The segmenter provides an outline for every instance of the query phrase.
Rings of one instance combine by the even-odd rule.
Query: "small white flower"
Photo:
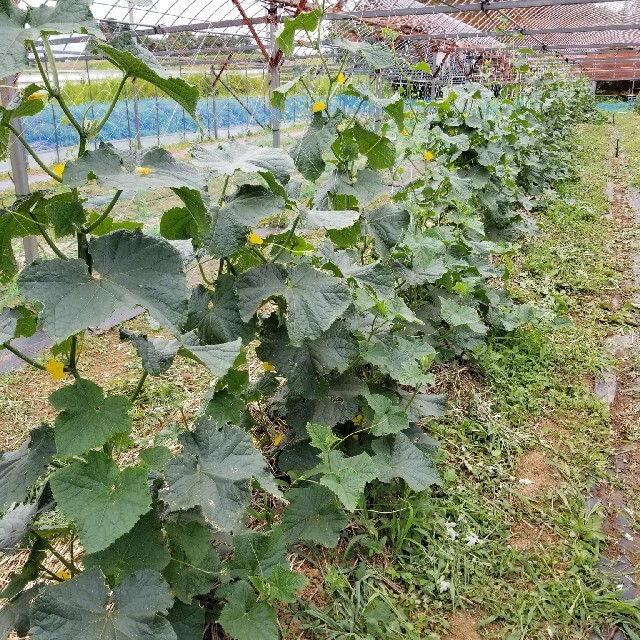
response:
[[[439,592],[442,593],[449,591],[450,587],[450,582],[445,580],[441,580],[439,584]]]
[[[628,541],[633,541],[634,539],[634,537],[630,534],[627,531],[626,533],[625,531],[624,536]]]
[[[621,584],[616,585],[616,589],[619,590],[623,590],[625,588],[624,584],[620,583]]]
[[[480,540],[478,536],[473,532],[470,532],[466,535],[465,540],[466,542],[468,547],[474,547]]]
[[[456,524],[455,522],[447,522],[446,525],[446,532],[449,537],[453,540],[457,540],[458,534],[455,530]]]
[[[527,478],[522,478],[519,480],[519,484],[524,485],[532,485],[533,483],[533,481],[531,479]]]

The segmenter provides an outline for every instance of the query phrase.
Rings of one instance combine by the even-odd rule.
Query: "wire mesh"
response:
[[[199,87],[201,96],[198,111],[201,127],[179,106],[143,81],[129,81],[101,137],[120,147],[136,148],[160,144],[176,144],[190,140],[258,137],[259,141],[270,143],[274,115],[269,104],[269,85],[276,67],[281,84],[303,69],[313,74],[320,63],[307,43],[298,40],[293,56],[279,56],[273,37],[285,17],[319,8],[329,12],[321,31],[323,47],[330,52],[330,40],[335,34],[353,40],[382,41],[394,50],[399,64],[379,75],[365,70],[355,58],[344,70],[377,92],[403,91],[431,98],[445,86],[473,81],[495,86],[517,79],[514,61],[526,55],[533,66],[553,64],[560,60],[573,64],[595,80],[640,80],[640,0],[578,2],[574,0],[446,0],[196,0],[186,3],[175,0],[152,0],[145,5],[125,0],[96,0],[91,7],[107,39],[123,31],[132,31],[161,64]],[[86,50],[86,36],[55,37],[54,48],[65,98],[78,118],[100,119],[122,75]],[[48,162],[62,162],[77,140],[58,106],[50,104],[38,118],[29,119],[26,137]],[[274,116],[283,122],[284,145],[300,135],[301,126],[308,121],[314,96],[303,92],[288,98],[283,113]],[[25,86],[38,78],[34,67],[21,73],[18,83]],[[427,62],[431,71],[414,68],[417,62]],[[337,71],[337,58],[332,58],[331,72]],[[353,108],[344,97],[343,110]]]

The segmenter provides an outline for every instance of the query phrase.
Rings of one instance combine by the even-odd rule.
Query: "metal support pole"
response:
[[[142,148],[141,139],[140,124],[138,98],[138,92],[136,84],[136,78],[133,78],[131,83],[134,115],[134,124],[136,136],[136,142],[138,150]],[[128,13],[129,23],[131,27],[131,31],[135,29],[134,10],[134,5],[132,2],[128,2]]]
[[[27,152],[13,133],[11,133],[9,144],[9,156],[16,197],[20,198],[29,195],[30,191],[28,177],[28,161]],[[39,257],[36,236],[28,236],[23,239],[23,243],[25,254],[25,260],[28,265]],[[15,92],[15,88],[11,89],[10,87],[15,87],[14,78],[10,77],[2,84],[6,85],[0,89],[3,104],[8,105],[11,101]],[[22,138],[24,132],[21,119],[17,118],[10,121],[16,129]]]
[[[133,101],[134,119],[134,125],[135,129],[137,149],[142,149],[141,137],[140,122],[139,112],[138,97],[138,92],[136,84],[136,78],[133,78],[131,82],[132,90]]]
[[[382,110],[378,103],[376,104],[374,112],[374,130],[376,133],[380,133],[382,121]],[[382,77],[380,71],[376,71],[375,88],[376,96],[379,101],[382,97]]]
[[[279,87],[280,81],[280,70],[278,64],[269,64],[269,100],[271,116],[272,140],[272,146],[279,149],[281,145],[280,128],[280,119],[277,111],[273,107],[272,102],[274,90]],[[269,26],[271,60],[274,61],[277,48],[276,40],[277,18],[277,3],[271,2],[269,6],[268,12],[271,19]]]

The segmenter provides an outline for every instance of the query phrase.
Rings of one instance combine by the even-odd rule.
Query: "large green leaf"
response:
[[[232,176],[237,171],[244,173],[254,173],[269,171],[283,184],[287,183],[294,169],[294,164],[290,156],[282,149],[250,145],[235,141],[231,141],[212,148],[205,148],[195,145],[191,152],[194,164],[209,169],[214,176]]]
[[[75,523],[80,540],[88,554],[107,548],[121,536],[130,531],[142,515],[149,511],[151,499],[147,485],[147,469],[145,465],[128,467],[121,471],[111,458],[100,452],[90,451],[85,462],[78,462],[58,470],[51,478],[51,486],[60,510]]]
[[[18,6],[11,0],[0,0],[0,7],[0,61],[0,76],[4,78],[25,70],[30,64],[25,45],[25,40],[30,35],[25,28],[26,18],[26,11]],[[0,146],[0,158],[3,158],[7,151]]]
[[[296,393],[308,398],[321,398],[328,392],[328,384],[322,377],[332,371],[343,373],[353,362],[359,353],[358,343],[347,330],[343,321],[336,321],[328,330],[315,340],[306,340],[298,347],[290,344],[286,328],[277,326],[277,319],[272,316],[257,351],[258,358],[274,365],[279,373],[287,377],[289,387]]]
[[[350,208],[357,206],[363,207],[375,200],[387,188],[379,173],[370,169],[360,169],[353,176],[349,172],[339,171],[334,171],[324,182],[320,184],[314,198],[314,206],[323,209],[331,208],[338,209]]]
[[[178,339],[154,338],[150,339],[145,335],[122,331],[121,335],[133,342],[142,361],[143,368],[152,375],[159,375],[170,368],[176,355],[180,355],[196,361],[205,366],[217,377],[222,377],[227,374],[236,361],[241,352],[242,342],[240,338],[230,342],[208,345],[201,345],[193,333],[183,335]]]
[[[92,51],[107,58],[130,78],[139,78],[155,86],[183,107],[188,114],[197,121],[197,104],[199,96],[199,90],[179,77],[173,77],[159,65],[154,55],[134,40],[130,33],[121,33],[112,39],[110,44],[95,41]]]
[[[372,394],[367,397],[367,402],[374,412],[374,416],[372,422],[372,434],[376,436],[382,436],[401,432],[409,426],[409,419],[407,414],[403,407],[399,406],[389,398],[385,396],[377,394]]]
[[[33,600],[41,589],[41,585],[36,585],[22,593],[16,598],[10,602],[6,602],[0,610],[0,639],[5,640],[9,637],[12,631],[15,630],[20,638],[28,634],[30,625],[30,605]]]
[[[280,636],[278,630],[278,619],[275,610],[266,603],[257,600],[257,596],[250,584],[244,581],[239,581],[234,583],[227,588],[226,599],[227,601],[218,620],[226,633],[236,640],[278,640]]]
[[[41,200],[41,195],[37,193],[18,200],[10,209],[0,209],[0,282],[10,282],[18,272],[18,265],[13,251],[12,242],[13,238],[23,238],[30,235],[40,235],[40,229],[31,216],[35,217],[40,222],[46,226],[48,222],[44,216],[43,208],[37,207]]]
[[[305,178],[314,181],[321,176],[327,166],[323,158],[324,153],[332,145],[337,136],[337,128],[341,120],[339,116],[327,118],[320,112],[314,114],[310,127],[299,141],[295,143],[290,152],[296,167]]]
[[[21,502],[26,498],[28,489],[44,472],[56,453],[56,449],[52,431],[47,425],[42,425],[31,431],[29,439],[16,451],[4,453],[0,459],[0,511],[4,511],[13,503]]]
[[[287,568],[282,564],[278,564],[274,569],[267,580],[261,577],[255,577],[251,578],[251,582],[259,591],[262,597],[266,599],[270,602],[277,600],[291,604],[296,602],[296,596],[299,591],[308,585],[309,581],[306,577]]]
[[[208,593],[220,577],[221,562],[218,553],[212,545],[212,534],[210,529],[195,520],[184,525],[177,522],[169,522],[165,526],[171,551],[171,559],[163,574],[180,600],[186,603],[190,602],[193,596]]]
[[[366,382],[349,374],[345,374],[331,383],[329,390],[325,397],[310,401],[303,397],[289,396],[287,403],[287,420],[292,429],[297,433],[299,437],[306,438],[305,426],[310,422],[332,427],[339,423],[352,419],[356,414],[361,402],[361,397],[366,396],[369,392]]]
[[[169,587],[159,575],[151,571],[140,571],[127,578],[109,594],[103,575],[96,567],[68,581],[43,589],[32,605],[30,640],[67,640],[74,638],[85,640],[176,640],[176,634],[165,616],[173,601]]]
[[[384,69],[396,66],[396,60],[391,50],[386,45],[379,43],[373,44],[362,41],[352,41],[341,38],[337,38],[333,41],[339,48],[354,54],[362,58],[367,66],[373,69]]]
[[[165,543],[157,511],[153,509],[147,514],[141,517],[131,530],[120,537],[104,550],[84,555],[83,562],[85,569],[99,567],[109,580],[111,584],[118,584],[127,577],[139,570],[146,569],[161,572],[168,564],[171,558]]]
[[[20,317],[20,313],[11,308],[5,307],[0,313],[0,344],[8,342],[14,338],[18,324],[18,321]]]
[[[17,547],[24,539],[30,529],[38,510],[38,504],[31,504],[19,505],[0,518],[0,552],[3,554],[9,554],[22,550]]]
[[[111,144],[102,143],[98,149],[85,151],[76,161],[66,163],[63,175],[63,183],[71,187],[80,187],[95,177],[99,185],[140,192],[168,188],[200,191],[206,187],[206,176],[189,164],[176,160],[171,153],[160,147],[154,147],[146,151],[130,152],[119,154]],[[199,218],[199,222],[206,226],[207,221]]]
[[[210,227],[210,222],[206,204],[200,191],[186,187],[179,187],[173,189],[183,202],[185,206],[172,208],[164,213],[160,222],[160,232],[162,236],[170,240],[191,239],[198,240],[200,234],[208,232]]]
[[[185,329],[189,331],[196,330],[201,342],[205,344],[216,344],[233,340],[240,336],[244,342],[250,341],[255,333],[255,327],[253,322],[246,323],[241,319],[238,304],[238,300],[235,290],[235,277],[229,274],[223,274],[216,279],[215,289],[212,295],[206,287],[199,285],[192,290]]]
[[[389,115],[394,121],[399,131],[404,131],[404,115],[405,103],[403,98],[397,92],[388,98],[382,98],[377,95],[369,88],[363,85],[356,86],[350,85],[343,90],[344,94],[366,99],[369,104],[379,107]]]
[[[19,571],[12,574],[9,582],[0,593],[0,597],[12,600],[18,596],[25,589],[29,583],[36,581],[41,572],[41,567],[46,558],[47,552],[46,541],[41,538],[36,539],[31,547],[27,560]],[[0,611],[0,617],[1,619],[4,607]]]
[[[159,375],[167,371],[173,364],[175,357],[180,349],[180,345],[177,340],[170,340],[163,338],[149,339],[145,334],[136,334],[127,330],[121,329],[120,333],[121,339],[130,340],[134,345],[138,355],[141,359],[144,370],[151,375]]]
[[[250,435],[237,427],[225,425],[219,430],[214,422],[202,420],[193,432],[180,434],[179,440],[183,447],[182,452],[165,465],[165,470],[168,488],[163,491],[163,498],[173,510],[187,510],[198,506],[206,518],[222,530],[231,531],[238,525],[250,501],[250,483],[254,477],[262,486],[276,496],[279,492],[262,456],[255,448]]]
[[[167,617],[173,628],[178,640],[202,640],[205,626],[205,611],[195,600],[190,604],[186,604],[178,600],[176,600]]]
[[[370,289],[380,298],[391,298],[394,294],[395,276],[391,267],[378,261],[362,265],[359,253],[351,250],[335,251],[330,243],[326,243],[321,249],[323,257],[338,269],[338,274],[355,282],[358,286]]]
[[[205,239],[205,245],[212,255],[220,257],[226,257],[233,254],[246,244],[248,231],[263,220],[279,214],[283,211],[285,203],[281,197],[273,194],[271,190],[263,186],[246,184],[242,186],[226,200],[223,206],[211,207],[212,226],[211,231]]]
[[[86,222],[86,214],[80,202],[72,201],[71,198],[62,200],[51,199],[46,207],[46,213],[47,217],[53,226],[56,237],[61,237],[75,234],[80,227]]]
[[[383,341],[375,340],[369,340],[361,345],[361,354],[364,360],[377,367],[382,372],[401,384],[409,386],[416,386],[412,378],[411,367],[426,358],[428,365],[436,352],[426,341],[417,339],[409,340],[399,336],[387,338]]]
[[[321,228],[328,229],[343,229],[349,227],[355,223],[359,216],[359,212],[351,210],[341,211],[328,210],[330,211],[312,210],[303,211],[303,224],[310,229],[317,229]]]
[[[66,34],[77,32],[89,34],[99,37],[103,37],[102,32],[90,9],[91,0],[57,0],[53,6],[46,4],[29,7],[27,14],[27,22],[35,32],[50,34]]]
[[[373,462],[378,468],[378,477],[381,481],[389,483],[396,477],[402,478],[414,491],[422,491],[435,484],[440,484],[441,480],[433,459],[417,448],[403,432],[396,435],[374,440],[372,446],[374,453]]]
[[[338,543],[341,530],[349,523],[349,519],[336,504],[336,500],[333,493],[322,485],[315,484],[302,488],[291,488],[286,495],[289,503],[282,515],[281,522],[282,528],[289,543],[301,541],[314,542],[333,549]]]
[[[19,285],[28,302],[41,303],[44,308],[40,316],[43,329],[52,340],[59,342],[76,333],[92,326],[97,326],[116,311],[129,310],[141,305],[164,327],[177,334],[186,314],[187,302],[187,287],[180,253],[165,240],[123,230],[92,239],[88,248],[93,260],[93,267],[100,277],[92,277],[83,261],[57,259],[32,263],[25,268],[19,277]]]
[[[132,420],[128,413],[132,403],[124,396],[104,396],[102,389],[90,380],[78,379],[73,384],[54,391],[49,398],[52,405],[61,412],[56,418],[54,431],[58,453],[63,456],[81,455],[90,449],[102,446],[117,434],[131,432]]]
[[[247,579],[251,576],[259,576],[268,578],[277,565],[288,565],[286,541],[282,529],[278,526],[267,533],[255,532],[248,532],[235,535],[233,545],[234,552],[228,566],[230,577]]]
[[[401,389],[397,389],[397,393],[407,404],[411,401],[408,411],[409,419],[413,422],[417,422],[423,418],[428,417],[441,417],[447,413],[448,407],[448,397],[444,394],[438,395],[419,393],[413,397],[413,393]]]
[[[333,450],[322,454],[323,461],[316,468],[309,472],[309,478],[319,473],[321,474],[320,483],[334,492],[346,509],[352,512],[356,509],[357,503],[362,497],[366,484],[377,478],[378,474],[377,468],[371,457],[366,453],[348,457],[338,450]]]
[[[367,157],[367,166],[375,170],[379,170],[389,168],[394,165],[396,158],[396,153],[394,144],[387,138],[379,135],[362,127],[359,123],[355,123],[352,129],[355,140],[361,154]]]
[[[387,204],[366,213],[363,225],[363,233],[374,238],[376,252],[383,257],[387,257],[390,251],[400,240],[410,221],[410,213],[404,208],[395,204]]]
[[[276,36],[276,41],[281,51],[287,56],[293,55],[294,49],[294,37],[296,31],[304,31],[307,35],[307,39],[317,29],[322,15],[321,11],[315,10],[316,11],[303,12],[292,18],[285,17],[283,30]]]
[[[14,96],[9,104],[5,106],[0,103],[0,159],[5,159],[9,150],[10,130],[6,126],[15,118],[20,118],[35,115],[44,109],[45,104],[39,93],[42,89],[36,84],[32,83]],[[10,17],[0,29],[6,29],[6,37],[10,39],[13,27]],[[15,53],[20,56],[20,50],[25,51],[24,44],[19,42],[19,37]],[[4,19],[5,15],[2,4],[0,2],[0,19]],[[0,67],[4,64],[12,65],[11,60],[5,61],[0,61]],[[19,27],[15,29],[17,33],[24,30]],[[0,46],[0,55],[2,54],[3,42]],[[7,46],[12,46],[10,41]]]
[[[248,270],[239,276],[237,284],[240,314],[244,321],[248,321],[263,302],[273,297],[283,297],[287,303],[287,329],[292,345],[300,345],[306,339],[315,340],[334,323],[350,306],[352,298],[347,285],[339,279],[329,275],[306,264],[295,265],[287,269],[275,264],[263,264]]]
[[[440,296],[439,298],[441,315],[444,321],[453,327],[467,326],[477,333],[486,333],[487,327],[483,324],[481,319],[472,302],[465,303],[461,303],[449,298]]]

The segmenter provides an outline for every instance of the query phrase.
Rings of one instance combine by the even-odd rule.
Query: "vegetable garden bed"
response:
[[[0,638],[14,631],[35,640],[196,640],[228,636],[240,640],[291,638],[519,638],[584,638],[619,627],[634,639],[640,632],[639,602],[623,598],[600,560],[607,541],[600,510],[584,511],[584,495],[595,482],[606,483],[610,444],[605,409],[586,386],[604,361],[603,335],[609,322],[633,323],[635,308],[614,316],[603,313],[599,293],[618,286],[625,266],[612,264],[617,239],[635,231],[604,222],[608,131],[585,82],[561,70],[526,73],[520,84],[504,88],[501,99],[478,84],[455,88],[433,103],[375,96],[339,71],[317,79],[307,72],[281,88],[275,106],[303,85],[314,108],[309,130],[287,151],[233,141],[213,148],[194,145],[188,162],[161,148],[123,154],[104,142],[95,151],[87,146],[111,120],[111,108],[91,122],[67,107],[52,72],[1,110],[0,148],[6,148],[15,118],[39,117],[49,99],[56,101],[78,135],[78,157],[55,170],[41,163],[55,187],[18,199],[0,217],[2,279],[13,293],[0,316],[0,343],[6,348],[41,327],[56,346],[4,381],[2,435],[9,451],[0,460],[0,539],[6,552]],[[194,87],[161,71],[129,34],[90,45],[124,74],[121,89],[133,76],[154,84],[194,117],[199,99]],[[168,205],[150,230],[117,207],[123,192],[143,194]],[[395,64],[385,45],[336,41],[346,60],[354,55],[373,70]],[[278,40],[283,52],[291,48],[296,31],[315,32],[321,15],[313,11],[288,21]],[[89,333],[112,313],[140,306],[146,314],[99,338]],[[46,257],[26,266],[15,253],[17,239],[37,234]],[[28,45],[43,16],[3,12]],[[364,105],[378,107],[385,119],[378,131]],[[260,227],[276,220],[283,231],[260,234]],[[72,30],[95,31],[90,15]],[[107,195],[104,205],[88,205],[87,198]],[[345,115],[343,95],[357,106]]]

